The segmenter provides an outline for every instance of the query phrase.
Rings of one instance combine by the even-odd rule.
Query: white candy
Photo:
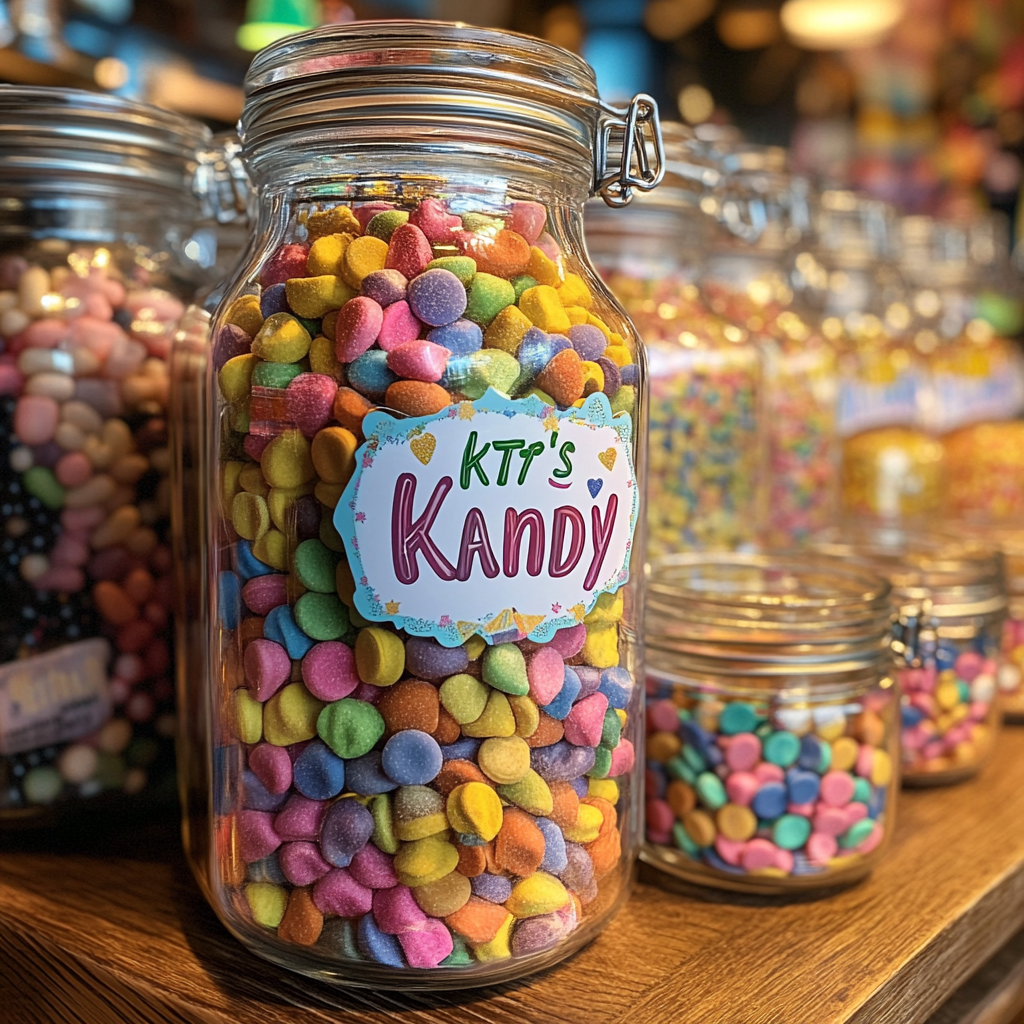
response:
[[[74,784],[84,783],[94,775],[98,764],[98,754],[93,748],[84,744],[74,744],[66,748],[60,757],[57,766],[62,777],[68,782]]]
[[[30,317],[19,309],[9,309],[0,314],[0,335],[7,337],[12,337],[22,332],[28,327],[31,322]]]
[[[812,717],[810,709],[782,708],[774,712],[774,718],[780,727],[799,736],[805,735],[810,732],[812,724]]]
[[[99,434],[103,427],[103,419],[93,407],[82,401],[74,400],[63,404],[61,411],[61,419],[74,424],[86,433],[91,434]]]
[[[27,376],[40,373],[53,372],[64,374],[71,374],[74,370],[74,360],[71,353],[53,349],[27,348],[19,356],[17,364],[20,371]]]
[[[994,676],[989,673],[983,673],[976,676],[971,685],[971,691],[972,699],[977,702],[988,703],[992,701],[994,697],[996,688],[996,681]]]
[[[21,276],[18,283],[19,301],[22,310],[31,316],[40,316],[44,313],[43,304],[43,298],[50,290],[51,285],[49,273],[42,267],[34,266],[28,268]]]
[[[997,677],[999,690],[1003,692],[1011,692],[1015,690],[1021,685],[1022,675],[1020,668],[1016,665],[1010,662],[1005,662],[999,666]]]
[[[74,394],[75,386],[73,378],[66,374],[55,372],[34,373],[26,382],[24,390],[26,394],[48,397],[58,402],[69,400]]]
[[[25,473],[34,463],[33,455],[31,449],[25,446],[20,446],[10,451],[9,463],[12,470],[19,473]]]
[[[49,568],[48,558],[41,554],[29,554],[22,559],[19,565],[19,571],[23,579],[29,582],[43,575]]]

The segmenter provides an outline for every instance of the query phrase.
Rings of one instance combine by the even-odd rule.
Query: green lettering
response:
[[[559,457],[564,467],[565,468],[553,470],[553,476],[559,479],[566,479],[571,473],[573,468],[569,459],[568,455],[575,452],[575,446],[573,442],[568,441],[563,443],[559,451]]]
[[[518,478],[518,483],[520,486],[525,483],[527,474],[533,460],[545,451],[545,447],[543,442],[537,441],[519,452],[519,456],[525,461]]]
[[[503,441],[494,441],[493,444],[494,449],[503,453],[502,460],[497,478],[497,482],[498,486],[504,486],[507,482],[511,464],[511,460],[513,452],[525,447],[525,440],[505,440]]]
[[[475,471],[481,483],[485,486],[489,486],[489,480],[480,463],[482,459],[491,447],[490,443],[485,443],[479,452],[473,453],[478,437],[477,431],[472,431],[469,436],[463,457],[460,478],[460,485],[463,490],[468,489],[471,481],[471,474]]]

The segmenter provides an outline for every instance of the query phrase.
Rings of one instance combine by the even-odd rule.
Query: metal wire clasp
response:
[[[241,157],[241,145],[234,133],[225,133],[215,137],[210,148],[198,154],[192,188],[201,201],[204,216],[222,223],[230,223],[251,215],[254,198],[253,190]]]
[[[595,150],[595,176],[594,193],[601,195],[607,205],[621,208],[632,200],[632,190],[651,191],[662,181],[665,171],[665,156],[657,104],[648,94],[637,94],[624,112],[606,106],[599,127]],[[622,131],[621,141],[612,134]],[[618,156],[618,167],[613,163]]]

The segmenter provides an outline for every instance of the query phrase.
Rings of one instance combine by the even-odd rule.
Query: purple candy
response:
[[[381,766],[381,751],[371,751],[362,756],[346,762],[346,783],[349,789],[361,796],[370,796],[396,789],[398,784],[387,778]]]
[[[369,840],[374,830],[374,820],[369,810],[353,799],[341,799],[330,806],[324,818],[320,838],[321,851],[325,859],[335,866],[341,868],[347,867],[355,854],[361,850]]]
[[[549,644],[564,658],[574,657],[582,648],[586,640],[586,626],[582,622],[577,625],[557,630]]]
[[[251,770],[245,769],[242,776],[243,788],[243,802],[246,809],[261,811],[275,811],[283,805],[287,798],[287,793],[272,793],[268,791],[258,776]]]
[[[578,324],[571,327],[568,332],[569,341],[582,360],[596,362],[603,354],[608,344],[604,334],[595,326],[588,324]]]
[[[264,289],[260,297],[260,308],[262,316],[266,319],[272,315],[283,312],[290,312],[286,294],[286,283],[279,283]]]
[[[512,886],[511,880],[502,875],[484,873],[471,879],[472,894],[496,904],[502,904],[511,896]]]
[[[233,324],[226,324],[219,328],[213,347],[212,361],[214,370],[219,371],[228,360],[250,352],[252,339],[241,327]]]
[[[574,666],[574,670],[580,682],[581,686],[577,701],[581,700],[597,692],[600,686],[601,676],[600,670],[592,666]]]
[[[602,369],[604,376],[603,394],[612,399],[622,387],[622,377],[619,367],[612,360],[602,356],[595,362]]]
[[[629,364],[620,368],[621,384],[624,386],[635,386],[637,382],[638,370],[636,364]]]
[[[386,889],[398,885],[398,879],[393,866],[393,858],[382,851],[372,843],[368,843],[353,858],[349,867],[350,874],[361,884],[372,889]]]
[[[474,760],[483,741],[472,737],[464,737],[454,743],[441,748],[444,761],[455,760]]]
[[[567,907],[556,912],[527,919],[518,923],[513,936],[512,951],[514,956],[523,956],[549,948],[573,931],[577,922],[574,902],[570,902]]]
[[[439,268],[424,271],[410,282],[407,291],[407,297],[413,312],[420,321],[433,327],[438,327],[453,323],[464,313],[467,303],[467,292],[460,280],[452,272]]]
[[[373,892],[356,881],[346,869],[336,869],[331,871],[316,882],[312,897],[315,905],[323,914],[332,914],[341,917],[354,917],[368,914],[372,906]]]
[[[391,888],[376,890],[373,895],[373,913],[375,921],[382,932],[389,934],[397,935],[421,925],[428,919],[414,899],[411,889],[403,885],[398,885]]]
[[[306,886],[314,883],[332,870],[331,865],[324,860],[316,844],[307,841],[284,843],[279,852],[279,862],[286,879],[296,886]]]
[[[483,334],[479,325],[472,321],[465,319],[459,319],[452,323],[441,327],[434,328],[427,335],[427,340],[445,347],[454,355],[468,355],[481,349],[483,342]]]
[[[323,820],[327,807],[327,802],[312,800],[296,793],[292,795],[274,819],[274,827],[283,841],[296,841],[305,840],[314,841],[319,838]]]
[[[555,876],[565,870],[568,865],[565,840],[561,830],[555,822],[545,818],[536,818],[535,822],[545,838],[545,853],[539,869]]]
[[[532,767],[546,782],[575,780],[584,775],[593,768],[596,760],[595,751],[591,748],[574,746],[563,740],[550,746],[532,749],[530,757]]]
[[[581,799],[588,795],[589,785],[587,778],[582,777],[569,780],[570,784],[577,796]]]
[[[431,681],[443,680],[453,675],[465,672],[469,663],[468,655],[464,646],[444,647],[433,640],[414,637],[408,640],[405,647],[406,671],[419,679]]]
[[[417,968],[437,968],[454,950],[454,941],[450,931],[442,921],[428,918],[424,923],[414,929],[405,931],[398,935],[398,939],[410,967]]]
[[[592,860],[586,850],[580,845],[568,841],[565,845],[567,864],[558,877],[568,889],[577,892],[588,887],[593,880],[594,869]]]
[[[376,301],[383,309],[396,302],[406,298],[408,282],[406,278],[400,271],[393,269],[385,269],[370,273],[363,279],[361,287],[361,294]]]
[[[409,729],[397,733],[388,740],[382,751],[382,767],[389,778],[403,786],[424,785],[433,780],[440,771],[443,763],[443,755],[440,747],[432,736],[422,731]]]

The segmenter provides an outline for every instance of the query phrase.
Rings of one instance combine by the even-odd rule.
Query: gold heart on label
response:
[[[606,468],[609,472],[612,471],[617,457],[617,451],[612,447],[598,454],[598,459]]]
[[[436,439],[431,433],[426,433],[414,439],[410,443],[410,449],[418,460],[425,466],[431,461],[436,447]]]

